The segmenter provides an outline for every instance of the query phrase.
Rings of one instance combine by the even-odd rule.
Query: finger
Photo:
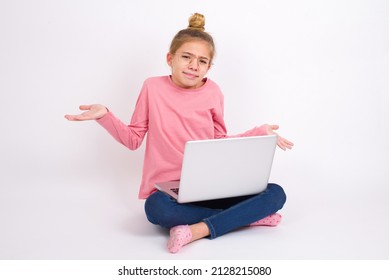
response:
[[[93,105],[80,105],[79,108],[81,110],[90,110],[92,106]]]
[[[285,148],[290,149],[292,149],[293,145],[289,144],[291,143],[286,143],[284,142],[283,144]]]
[[[294,145],[293,142],[292,142],[287,139],[280,136],[277,138],[284,143],[289,146],[293,146]]]
[[[278,130],[279,129],[279,125],[270,125],[270,128],[273,130]]]
[[[291,149],[293,145],[294,144],[285,139],[280,137],[278,143],[279,147],[285,151],[287,149]]]
[[[287,144],[291,149],[294,145],[295,144],[291,142],[287,142]]]
[[[287,146],[292,147],[294,146],[294,143],[284,138],[283,139],[284,142]]]
[[[66,115],[64,116],[67,120],[72,121],[77,121],[78,119],[77,120],[77,115]]]
[[[286,149],[284,145],[282,143],[278,142],[277,144],[279,148],[280,148],[285,151]]]
[[[81,114],[77,115],[65,115],[65,118],[69,120],[70,121],[81,121],[90,120],[91,118],[85,115]]]

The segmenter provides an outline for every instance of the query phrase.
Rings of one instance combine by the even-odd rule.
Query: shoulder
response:
[[[160,102],[161,98],[162,100],[166,94],[167,93],[171,91],[171,89],[169,83],[168,76],[157,76],[155,77],[150,77],[144,80],[142,88],[140,94],[141,98],[147,100],[147,102]]]
[[[221,91],[219,86],[216,82],[209,78],[208,77],[206,83],[208,87],[219,90],[220,91]]]
[[[217,83],[212,80],[208,78],[207,77],[206,86],[206,90],[211,92],[215,95],[218,96],[223,97],[223,94],[221,89]]]
[[[167,84],[168,82],[168,76],[154,76],[156,77],[151,77],[147,78],[144,82],[144,85],[152,86],[153,85],[160,85]]]
[[[141,94],[144,95],[154,95],[162,90],[165,90],[168,85],[168,81],[166,76],[157,76],[155,77],[150,77],[144,80],[143,85],[141,90]]]

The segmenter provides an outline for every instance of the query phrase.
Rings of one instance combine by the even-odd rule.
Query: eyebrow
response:
[[[183,52],[181,53],[189,55],[195,57],[196,57],[196,55],[192,53],[188,52]],[[202,59],[211,60],[209,58],[202,56],[197,57],[200,59]]]

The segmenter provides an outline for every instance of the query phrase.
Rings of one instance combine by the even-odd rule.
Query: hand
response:
[[[286,139],[278,135],[274,130],[278,130],[279,126],[277,125],[266,125],[266,130],[268,135],[277,135],[278,141],[277,139],[277,144],[281,149],[285,151],[287,149],[293,149],[291,148],[295,145],[293,143]]]
[[[96,120],[103,117],[108,111],[106,107],[102,105],[98,104],[95,104],[91,105],[81,105],[78,109],[86,111],[82,113],[77,115],[65,115],[65,118],[69,120],[70,121],[77,121],[92,120]]]

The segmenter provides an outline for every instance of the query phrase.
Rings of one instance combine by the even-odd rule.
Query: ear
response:
[[[167,63],[171,68],[172,64],[173,55],[169,52],[168,54],[167,52],[166,61],[167,59]]]

